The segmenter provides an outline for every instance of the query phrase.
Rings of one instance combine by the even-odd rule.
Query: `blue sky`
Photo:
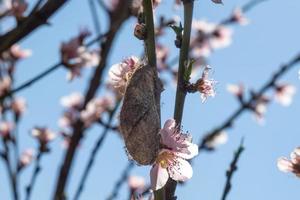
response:
[[[241,138],[245,137],[245,150],[239,163],[239,168],[233,179],[233,187],[228,199],[258,200],[263,199],[281,200],[286,198],[297,199],[299,194],[300,181],[291,174],[283,174],[276,168],[276,159],[281,156],[288,156],[291,151],[300,144],[300,135],[298,126],[300,107],[300,96],[296,95],[293,103],[288,109],[272,102],[266,116],[266,124],[262,126],[257,124],[250,113],[244,113],[242,117],[238,119],[234,128],[228,131],[229,137],[228,143],[222,146],[214,153],[201,152],[194,162],[194,176],[185,186],[177,188],[178,199],[220,199],[225,181],[225,172],[233,156],[233,152],[238,146]],[[231,26],[234,31],[233,43],[230,47],[216,51],[209,59],[209,63],[214,69],[213,78],[218,81],[216,97],[202,104],[199,93],[187,96],[183,122],[183,129],[192,133],[195,141],[199,140],[205,133],[221,123],[239,106],[234,97],[226,91],[226,84],[243,82],[248,88],[258,89],[282,63],[288,61],[300,51],[299,41],[300,29],[298,25],[300,2],[293,0],[269,0],[253,9],[247,15],[251,22],[247,27]],[[23,61],[18,65],[16,77],[16,86],[55,63],[59,60],[59,49],[60,43],[77,34],[79,27],[87,26],[93,29],[87,1],[73,0],[68,3],[50,20],[51,26],[40,28],[27,38],[21,42],[22,47],[32,49],[33,53],[32,57]],[[65,80],[66,70],[61,68],[35,85],[17,94],[27,99],[29,108],[20,124],[21,148],[34,147],[38,144],[29,136],[29,131],[34,125],[46,126],[58,131],[57,121],[61,114],[60,98],[74,91],[84,91],[92,71],[87,70],[81,78],[69,83]],[[81,199],[85,200],[104,199],[108,196],[121,171],[127,164],[127,158],[121,137],[111,132],[97,157],[96,163],[92,171]],[[43,170],[38,178],[32,197],[33,200],[50,199],[54,188],[57,173],[63,154],[59,138],[51,146],[53,151],[42,159]],[[110,65],[117,62],[130,55],[140,55],[143,49],[142,43],[133,37],[132,32],[135,20],[130,19],[119,34],[109,61]],[[194,19],[206,19],[213,22],[217,22],[228,16],[235,6],[243,5],[248,1],[242,0],[224,0],[224,6],[215,5],[208,0],[197,0],[195,4]],[[101,127],[95,125],[88,133],[77,155],[68,187],[68,193],[72,198],[85,163],[96,139],[101,133]],[[174,106],[175,90],[172,86],[166,88],[162,95],[162,116],[163,122],[172,116]],[[11,199],[4,165],[0,163],[0,199]],[[156,12],[157,16],[163,13],[170,17],[181,14],[182,10],[174,11],[171,5],[173,1],[164,0]],[[298,71],[300,66],[296,67],[283,77],[281,81],[291,83],[299,87]],[[178,54],[177,50],[173,47],[173,35],[170,30],[167,35],[162,41],[172,49],[172,58]],[[22,175],[22,191],[24,195],[24,185],[27,184],[33,168],[29,167]],[[144,176],[148,179],[149,167],[138,167],[131,174]],[[127,198],[127,186],[123,185],[118,199],[122,200]],[[101,27],[104,32],[107,23],[105,16],[101,14]]]

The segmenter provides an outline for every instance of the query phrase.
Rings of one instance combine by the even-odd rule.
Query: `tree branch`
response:
[[[119,178],[114,187],[113,190],[110,195],[106,200],[111,200],[115,199],[118,195],[118,193],[123,183],[126,182],[129,175],[129,173],[133,168],[135,166],[133,162],[128,162],[127,166],[126,167],[123,171],[120,178]]]
[[[105,127],[102,134],[101,135],[98,139],[93,148],[92,152],[90,153],[89,160],[84,170],[84,172],[80,180],[79,186],[77,187],[75,195],[74,200],[78,200],[84,188],[84,186],[88,177],[89,174],[94,164],[96,156],[100,149],[103,143],[109,132],[111,123],[112,123],[113,119],[118,108],[120,103],[120,101],[118,101],[114,108],[110,113],[109,118],[107,124],[109,126],[105,126]]]
[[[91,80],[87,91],[85,97],[84,103],[82,109],[84,109],[89,101],[95,96],[96,92],[100,85],[102,80],[102,76],[110,50],[113,44],[113,42],[118,31],[126,20],[128,19],[129,15],[129,1],[119,3],[118,8],[114,11],[119,14],[112,20],[106,40],[103,42],[102,47],[101,55],[101,60],[98,66],[95,70],[95,72]],[[56,200],[60,200],[64,199],[64,192],[67,182],[69,176],[76,151],[77,146],[82,138],[84,130],[85,130],[84,125],[82,121],[77,121],[73,127],[73,134],[71,138],[70,145],[67,151],[58,176],[56,187],[53,199]]]
[[[69,0],[48,0],[42,8],[31,15],[27,18],[15,28],[12,30],[1,36],[0,37],[0,54],[2,54],[5,50],[9,49],[12,45],[18,42],[34,31],[37,28],[42,25],[46,24],[48,19],[49,18],[60,8]]]
[[[28,88],[48,75],[55,71],[62,66],[63,66],[63,63],[60,61],[46,69],[46,70],[37,75],[26,81],[24,83],[17,87],[11,90],[7,93],[0,97],[0,101],[4,99],[9,96],[11,96],[23,90],[24,89]],[[101,34],[95,38],[85,45],[88,47],[94,44],[95,42],[100,41],[104,38],[105,38],[106,34]]]
[[[26,198],[24,199],[28,200],[30,199],[32,192],[33,189],[35,185],[35,183],[39,173],[40,173],[41,169],[41,165],[40,165],[42,154],[43,156],[43,152],[41,151],[39,151],[39,152],[36,159],[35,164],[34,170],[32,175],[31,178],[29,185],[26,188]]]
[[[174,118],[179,126],[179,124],[181,124],[183,113],[185,99],[186,95],[186,91],[184,89],[184,80],[185,64],[188,60],[190,43],[191,31],[191,30],[193,15],[194,0],[183,0],[184,8],[184,28],[183,33],[182,44],[180,49],[179,64],[178,77],[177,84],[176,97],[174,114]],[[176,199],[175,194],[175,193],[177,182],[169,178],[169,179],[165,187],[165,192],[166,200],[171,200]]]
[[[300,62],[300,54],[297,55],[297,56],[292,59],[286,64],[281,66],[278,71],[274,73],[274,74],[261,88],[256,94],[255,92],[256,95],[251,97],[248,101],[243,104],[226,120],[218,127],[213,130],[213,131],[206,135],[205,135],[203,139],[199,141],[199,150],[211,150],[206,144],[211,141],[217,136],[221,133],[221,131],[232,127],[236,119],[238,119],[244,111],[248,110],[251,106],[252,105],[257,101],[258,97],[261,97],[266,92],[270,89],[274,88],[279,78],[280,78],[297,64]]]
[[[226,200],[226,198],[230,191],[232,186],[231,182],[233,175],[237,170],[238,169],[237,164],[243,151],[244,151],[243,140],[243,138],[240,145],[234,154],[234,157],[231,163],[229,168],[226,172],[226,181],[223,193],[221,200]]]

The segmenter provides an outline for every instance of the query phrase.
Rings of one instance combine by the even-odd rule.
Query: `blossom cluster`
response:
[[[60,49],[61,57],[62,62],[69,72],[67,75],[67,80],[72,80],[76,77],[80,76],[82,68],[87,67],[94,67],[98,64],[100,59],[98,50],[88,50],[88,49],[84,43],[85,39],[92,34],[86,29],[82,29],[78,35],[67,42],[63,42],[61,45]]]
[[[74,123],[78,120],[84,121],[83,122],[86,128],[87,127],[91,126],[94,122],[96,122],[101,119],[103,113],[104,113],[111,110],[114,104],[114,100],[110,97],[109,96],[99,97],[94,98],[90,101],[87,103],[86,108],[82,110],[83,102],[83,97],[80,93],[76,92],[75,92],[67,96],[66,96],[61,99],[61,103],[64,108],[65,106],[65,110],[62,117],[60,118],[58,123],[61,128],[65,130],[71,128]]]
[[[276,83],[274,87],[274,94],[271,96],[262,95],[258,96],[254,93],[251,94],[254,100],[254,101],[251,102],[250,108],[253,112],[256,120],[260,123],[264,123],[264,117],[267,111],[267,107],[271,101],[272,100],[274,100],[281,105],[286,107],[291,105],[294,96],[296,92],[296,88],[294,85],[286,83]],[[232,94],[239,100],[241,104],[245,104],[245,89],[243,84],[239,84],[237,85],[233,84],[229,84],[226,89]]]
[[[162,147],[150,172],[152,190],[156,190],[161,189],[166,183],[169,177],[176,181],[185,181],[191,178],[193,173],[192,167],[187,160],[192,158],[198,154],[198,146],[192,143],[192,139],[191,135],[182,133],[182,132],[176,124],[175,119],[170,119],[165,122],[164,126],[159,133],[161,137],[161,145]]]

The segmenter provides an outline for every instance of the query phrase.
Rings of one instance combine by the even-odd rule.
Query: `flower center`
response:
[[[156,159],[156,163],[160,164],[162,168],[167,168],[170,164],[174,157],[174,153],[173,155],[171,152],[163,151],[165,152],[160,153]]]

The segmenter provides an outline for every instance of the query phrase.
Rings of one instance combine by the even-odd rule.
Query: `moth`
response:
[[[156,70],[156,68],[149,65],[141,65],[132,75],[126,89],[120,115],[120,127],[125,143],[126,148],[131,157],[140,165],[151,165],[155,160],[159,150],[159,142],[160,140],[159,131],[161,127],[160,122],[160,96],[163,89],[161,81],[158,77]]]

